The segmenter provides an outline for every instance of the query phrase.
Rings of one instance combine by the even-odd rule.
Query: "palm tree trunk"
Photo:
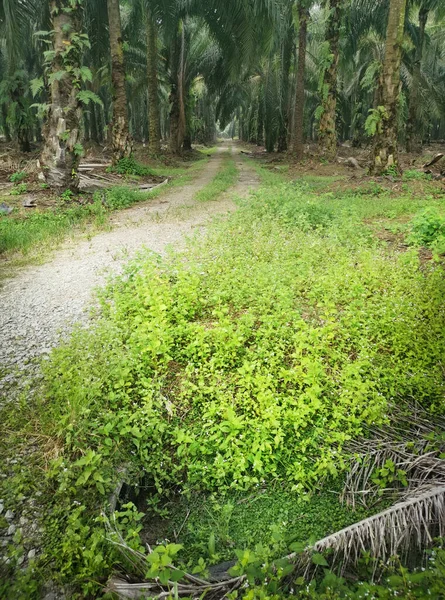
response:
[[[425,30],[429,12],[427,8],[421,8],[419,12],[419,37],[414,66],[412,86],[409,101],[409,111],[406,132],[406,146],[407,152],[419,153],[421,150],[421,138],[419,134],[419,124],[418,120],[420,97],[421,73],[421,66],[423,55],[423,50],[425,35]]]
[[[399,95],[401,86],[400,75],[400,70],[407,0],[391,0],[387,29],[384,61],[382,79],[382,104],[385,110],[385,115],[376,134],[370,171],[374,174],[382,174],[389,168],[395,168],[399,170],[397,141],[398,135],[397,114]]]
[[[292,58],[292,53],[294,33],[292,14],[290,11],[287,31],[283,46],[282,55],[281,93],[281,102],[279,124],[278,143],[277,152],[283,152],[287,151],[288,131],[289,124],[288,120],[289,112],[289,88],[290,70]]]
[[[9,125],[8,120],[8,116],[6,104],[2,104],[1,108],[2,116],[2,126],[6,141],[7,143],[11,142],[11,134]]]
[[[328,159],[332,159],[336,156],[337,148],[336,115],[337,93],[337,79],[339,56],[339,47],[341,16],[341,0],[330,0],[330,10],[327,28],[326,40],[329,45],[329,51],[330,57],[329,66],[325,69],[323,84],[321,91],[322,97],[322,113],[319,124],[319,146],[321,151]]]
[[[171,106],[170,115],[170,151],[174,154],[180,154],[185,132],[185,114],[184,99],[183,95],[184,91],[184,56],[185,48],[184,25],[182,21],[175,36],[172,48],[171,73],[171,81],[170,102]]]
[[[149,131],[149,152],[153,155],[158,155],[161,153],[160,138],[160,117],[158,93],[157,56],[157,35],[156,26],[152,15],[147,14],[147,61],[148,83],[148,109]]]
[[[111,70],[113,93],[113,113],[112,136],[113,163],[118,162],[122,158],[130,156],[132,150],[132,146],[129,129],[126,92],[125,85],[125,76],[123,46],[119,0],[107,0],[109,27],[110,46],[111,56]]]
[[[304,153],[304,116],[305,94],[305,77],[306,59],[307,37],[307,30],[309,18],[309,11],[305,6],[304,0],[299,0],[298,5],[299,27],[299,45],[296,88],[295,99],[294,126],[292,148],[297,160],[302,160]]]
[[[78,89],[74,85],[73,79],[65,70],[64,59],[67,49],[73,45],[73,33],[79,33],[81,21],[81,3],[70,0],[50,0],[50,7],[53,35],[53,56],[50,76],[64,70],[65,75],[52,77],[49,91],[50,101],[47,119],[44,130],[45,143],[42,151],[41,160],[47,182],[51,187],[77,190],[79,181],[77,171],[80,158],[76,148],[80,138],[81,109],[77,96]],[[75,47],[70,54],[70,67],[75,68],[80,67],[80,52]]]
[[[258,98],[258,112],[257,129],[257,133],[256,137],[258,146],[262,146],[264,143],[264,92],[262,84],[260,87]]]

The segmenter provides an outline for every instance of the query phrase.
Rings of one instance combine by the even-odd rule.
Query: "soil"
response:
[[[0,292],[0,390],[7,391],[10,385],[20,380],[25,383],[28,376],[33,377],[33,369],[29,369],[34,360],[49,353],[52,347],[72,330],[74,324],[87,322],[89,309],[95,288],[103,284],[109,275],[120,272],[127,261],[143,248],[147,248],[156,253],[164,254],[169,246],[177,247],[184,243],[185,238],[191,234],[202,234],[211,217],[227,213],[235,208],[232,195],[245,195],[259,182],[254,169],[245,162],[237,149],[233,148],[240,179],[231,191],[213,201],[202,203],[194,199],[196,193],[215,177],[231,144],[225,144],[213,155],[204,169],[193,182],[163,195],[157,200],[141,203],[129,209],[114,213],[111,231],[99,234],[89,240],[79,238],[69,239],[49,262],[17,271],[13,277],[5,280]]]

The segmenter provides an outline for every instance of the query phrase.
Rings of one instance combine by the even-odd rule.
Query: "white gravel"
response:
[[[223,147],[214,155],[204,170],[193,182],[179,189],[172,190],[160,198],[114,214],[112,231],[97,234],[90,240],[80,239],[67,241],[52,260],[42,265],[25,268],[6,281],[0,291],[0,393],[7,390],[12,382],[26,383],[32,361],[48,353],[61,337],[72,329],[73,324],[87,321],[93,290],[102,284],[110,273],[116,273],[141,247],[146,247],[157,253],[163,253],[170,244],[176,246],[198,227],[202,227],[213,215],[227,212],[235,207],[228,194],[214,202],[198,203],[192,201],[195,193],[213,179],[221,165]],[[254,172],[237,154],[237,162],[240,169],[240,179],[233,191],[239,195],[245,194],[258,182]]]

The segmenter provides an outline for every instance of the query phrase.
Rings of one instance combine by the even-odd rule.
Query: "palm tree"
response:
[[[113,162],[116,163],[121,159],[130,155],[132,151],[132,145],[129,130],[125,77],[124,58],[122,31],[119,0],[107,0],[110,44],[111,60],[111,70],[113,94],[113,113],[112,136]]]
[[[157,48],[157,35],[155,19],[151,12],[147,10],[146,15],[146,30],[147,52],[147,68],[148,90],[148,109],[149,131],[149,151],[151,155],[159,155],[161,151],[160,140],[160,116],[158,95]]]
[[[306,0],[298,0],[297,6],[299,27],[298,61],[297,71],[294,116],[293,126],[292,149],[298,161],[302,160],[304,153],[304,118],[305,86],[306,55],[307,39],[307,29],[310,16],[309,10],[309,6],[313,2]]]
[[[417,0],[419,26],[416,38],[415,56],[414,61],[412,83],[409,98],[408,117],[406,129],[406,147],[408,152],[418,153],[421,149],[421,140],[422,124],[419,118],[422,82],[422,64],[425,42],[425,32],[428,18],[433,11],[445,11],[445,2],[442,0]]]
[[[80,118],[81,112],[77,86],[80,78],[75,73],[80,73],[82,52],[87,43],[86,36],[79,33],[82,20],[82,9],[81,0],[51,0],[49,4],[52,24],[52,49],[49,54],[49,73],[48,77],[50,101],[44,133],[45,142],[41,156],[41,160],[47,181],[51,187],[77,189],[78,185],[77,170],[81,152],[80,141],[81,125]]]
[[[398,159],[398,103],[401,85],[400,80],[400,72],[407,0],[391,0],[387,28],[385,54],[381,82],[381,95],[382,103],[381,118],[376,131],[374,146],[370,171],[375,174],[382,174],[390,168],[400,170]]]
[[[341,10],[342,0],[328,0],[329,13],[326,36],[326,43],[328,54],[326,58],[326,64],[323,81],[321,88],[322,104],[322,110],[319,125],[319,144],[321,152],[328,158],[333,159],[337,152],[336,112],[337,104],[337,80],[339,56],[339,48],[341,17]]]

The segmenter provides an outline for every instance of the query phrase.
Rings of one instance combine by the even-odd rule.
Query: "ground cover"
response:
[[[205,240],[192,242],[186,251],[163,259],[143,254],[101,293],[101,313],[94,327],[76,332],[70,342],[55,351],[44,368],[44,386],[37,402],[9,415],[10,436],[22,438],[24,430],[44,449],[36,463],[45,473],[45,546],[39,567],[61,584],[73,586],[81,595],[98,595],[112,568],[131,568],[105,539],[101,510],[117,503],[116,484],[127,481],[113,523],[128,545],[145,550],[140,541],[183,544],[165,551],[168,558],[204,574],[212,564],[251,553],[272,558],[282,555],[293,543],[328,534],[364,516],[339,505],[338,492],[347,462],[349,441],[362,435],[368,425],[378,426],[391,420],[391,406],[414,398],[432,414],[443,412],[444,382],[442,363],[445,349],[443,302],[444,284],[440,253],[425,265],[419,252],[420,244],[432,244],[443,235],[444,203],[441,198],[430,199],[436,220],[423,217],[424,203],[415,197],[381,194],[372,200],[354,192],[345,198],[314,193],[307,184],[261,169],[263,184],[227,221],[214,226]],[[398,222],[402,216],[406,225],[404,251],[388,245],[373,229],[375,219]],[[24,491],[36,481],[11,464],[11,472]],[[299,597],[321,597],[304,585]]]

